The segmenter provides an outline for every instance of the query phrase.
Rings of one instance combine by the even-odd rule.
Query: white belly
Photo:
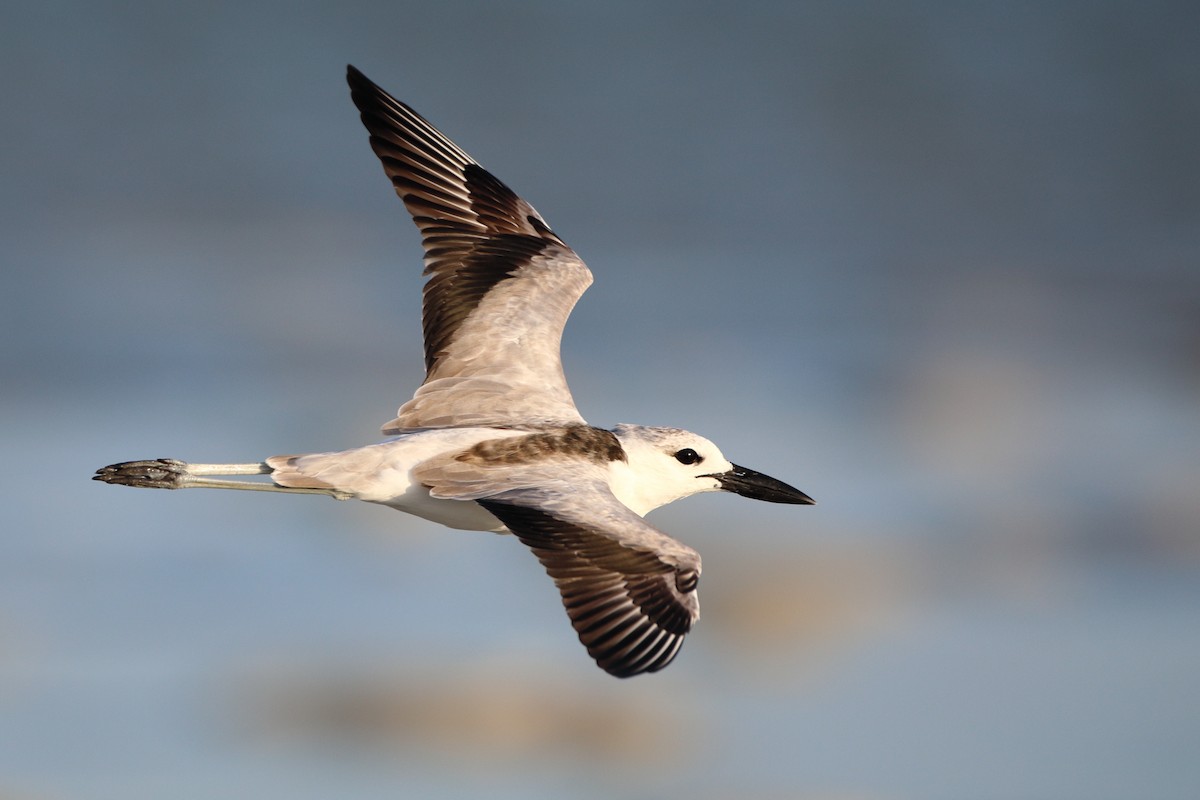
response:
[[[507,534],[507,528],[495,517],[474,501],[445,500],[430,498],[428,490],[416,484],[405,495],[381,504],[409,513],[454,529],[498,532]]]
[[[428,489],[412,478],[412,469],[428,459],[448,453],[460,452],[484,440],[526,435],[526,432],[488,428],[433,429],[402,435],[393,440],[339,452],[310,454],[293,458],[288,466],[297,475],[307,477],[351,494],[354,498],[391,507],[455,529],[507,532],[502,523],[475,502],[431,498]],[[291,476],[278,472],[274,480],[286,485],[295,481]]]

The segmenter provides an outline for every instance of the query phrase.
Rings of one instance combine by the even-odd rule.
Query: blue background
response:
[[[1179,2],[944,3],[127,3],[48,2],[0,11],[0,260],[0,435],[4,456],[0,526],[0,796],[19,798],[399,797],[584,798],[1195,798],[1200,792],[1200,66],[1200,5]],[[446,530],[383,508],[278,494],[136,492],[88,482],[92,469],[118,460],[166,456],[213,463],[368,444],[421,380],[419,239],[371,153],[342,79],[348,61],[417,109],[536,206],[598,277],[573,317],[564,342],[565,370],[588,421],[680,425],[712,437],[732,460],[796,484],[821,504],[797,509],[708,494],[655,513],[651,520],[704,554],[703,618],[670,670],[621,683],[596,670],[573,636],[548,578],[513,538]]]

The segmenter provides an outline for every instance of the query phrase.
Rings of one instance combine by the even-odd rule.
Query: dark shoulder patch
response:
[[[577,456],[602,464],[617,460],[626,461],[626,455],[617,438],[612,432],[586,425],[574,425],[569,427],[517,437],[490,440],[479,443],[456,457],[458,461],[481,464],[514,464],[527,463],[558,455]]]

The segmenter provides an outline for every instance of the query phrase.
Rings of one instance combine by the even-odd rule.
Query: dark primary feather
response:
[[[422,234],[428,280],[424,291],[423,320],[427,374],[433,377],[439,357],[451,344],[458,329],[494,285],[511,277],[540,253],[570,251],[530,206],[408,106],[393,98],[352,66],[347,69],[352,98],[370,135],[370,144]]]
[[[582,643],[601,668],[615,676],[626,677],[659,670],[671,663],[698,614],[698,603],[695,592],[700,568],[670,564],[655,552],[630,546],[601,531],[561,519],[538,509],[491,500],[479,500],[480,504],[504,523],[523,543],[530,547],[558,586],[564,605]]]

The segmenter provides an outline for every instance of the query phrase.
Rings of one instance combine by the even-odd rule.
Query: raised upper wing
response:
[[[348,67],[348,83],[375,152],[423,236],[427,281],[424,289],[423,322],[427,374],[424,384],[383,431],[389,434],[412,428],[476,425],[565,424],[582,422],[563,376],[559,350],[562,330],[575,303],[593,279],[587,267],[528,204],[409,107],[390,96],[353,67]]]

